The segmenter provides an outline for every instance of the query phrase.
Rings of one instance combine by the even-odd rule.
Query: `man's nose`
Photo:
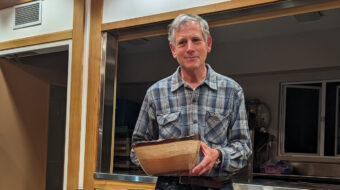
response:
[[[192,41],[190,39],[187,43],[187,51],[191,52],[191,51],[195,50],[193,48],[194,45]]]

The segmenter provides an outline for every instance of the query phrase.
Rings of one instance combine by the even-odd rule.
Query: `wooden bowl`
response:
[[[136,144],[133,148],[136,155],[144,171],[148,175],[154,175],[175,174],[193,169],[195,165],[198,158],[199,151],[200,145],[200,140],[199,136],[192,136],[176,139],[171,139],[158,141],[144,142]]]

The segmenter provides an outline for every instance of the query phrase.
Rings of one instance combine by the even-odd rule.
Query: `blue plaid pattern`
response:
[[[132,138],[132,143],[162,139],[169,139],[182,137],[199,134],[202,141],[212,148],[219,149],[222,154],[221,168],[213,168],[209,174],[204,174],[207,176],[228,176],[245,166],[248,158],[251,154],[251,145],[244,99],[244,94],[240,85],[230,78],[216,73],[207,63],[208,72],[206,77],[196,89],[193,89],[184,82],[180,76],[180,70],[179,66],[174,74],[157,82],[148,89],[142,105]],[[131,159],[135,164],[140,165],[132,149],[131,151]],[[198,162],[202,160],[201,155]]]

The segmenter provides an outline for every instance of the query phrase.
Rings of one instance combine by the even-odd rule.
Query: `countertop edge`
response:
[[[99,172],[95,172],[94,174],[94,178],[97,179],[114,180],[132,182],[149,183],[154,183],[154,185],[157,181],[157,177],[153,176],[145,176],[135,175],[121,174],[103,173]]]

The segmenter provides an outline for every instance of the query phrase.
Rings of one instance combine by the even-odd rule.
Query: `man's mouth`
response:
[[[199,57],[195,56],[188,56],[190,57],[185,57],[185,59],[190,59],[188,60],[192,59],[195,59]]]

